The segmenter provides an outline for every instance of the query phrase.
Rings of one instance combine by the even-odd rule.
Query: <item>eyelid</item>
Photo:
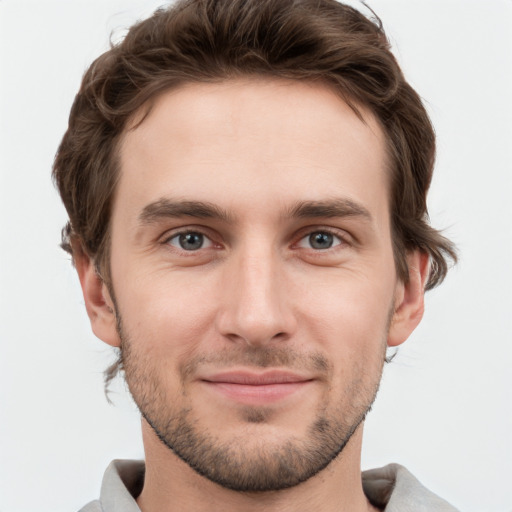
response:
[[[170,229],[160,236],[160,244],[169,246],[178,251],[189,254],[206,249],[219,248],[224,244],[216,239],[220,238],[211,229],[196,225],[187,225]],[[350,233],[343,229],[330,226],[320,225],[312,225],[301,228],[295,236],[293,236],[292,248],[297,248],[300,242],[312,234],[320,232],[327,233],[337,238],[340,242],[328,248],[323,250],[303,247],[303,249],[310,250],[319,253],[336,250],[339,246],[352,246],[357,244],[357,240]],[[207,247],[203,247],[195,251],[187,251],[170,244],[170,240],[176,237],[188,233],[197,233],[203,235],[210,243]]]
[[[338,236],[332,233],[325,231],[314,231],[309,234],[304,236],[298,241],[297,246],[301,248],[307,249],[311,249],[316,251],[323,252],[333,249],[344,243],[344,241]],[[333,242],[331,246],[323,248],[316,248],[310,246],[310,242],[311,236],[317,234],[321,234],[326,234],[332,236]]]
[[[309,226],[300,230],[293,245],[296,247],[306,238],[315,233],[327,233],[337,238],[341,242],[327,249],[322,250],[310,248],[308,248],[317,252],[326,252],[329,250],[334,250],[341,245],[353,245],[355,242],[354,238],[345,230],[338,228],[324,226],[318,225],[320,226]]]
[[[203,249],[208,249],[214,245],[212,240],[207,236],[202,233],[195,231],[187,231],[183,233],[177,233],[172,236],[168,238],[166,243],[179,250],[182,250],[186,252],[196,252]],[[182,235],[186,235],[188,234],[201,235],[203,244],[197,249],[192,249],[188,251],[179,245],[179,239]],[[178,241],[176,245],[173,242],[176,238]]]
[[[163,245],[169,245],[175,249],[184,252],[196,252],[202,249],[208,249],[215,246],[221,245],[215,241],[214,236],[210,230],[203,227],[192,225],[188,225],[171,229],[165,232],[160,238],[160,243]],[[186,251],[169,243],[172,239],[185,234],[189,234],[191,233],[201,234],[204,238],[210,242],[209,247],[203,247],[195,251]]]

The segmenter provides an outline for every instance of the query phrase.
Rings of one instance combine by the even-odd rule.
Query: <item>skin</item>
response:
[[[408,254],[409,283],[397,279],[392,251],[387,161],[383,131],[370,113],[362,107],[364,122],[330,89],[323,85],[274,80],[253,79],[210,84],[188,84],[155,98],[148,116],[125,133],[120,150],[121,178],[116,193],[111,222],[111,269],[113,297],[86,256],[78,258],[77,267],[94,333],[108,344],[124,347],[127,383],[140,409],[162,436],[172,417],[186,418],[202,442],[207,436],[214,448],[221,447],[248,472],[262,464],[272,473],[274,456],[288,443],[300,451],[316,442],[312,433],[319,420],[329,421],[337,442],[348,441],[341,454],[300,484],[268,492],[238,492],[201,476],[164,444],[144,418],[143,435],[146,454],[146,480],[138,504],[144,512],[202,510],[356,511],[373,510],[362,492],[360,473],[362,419],[374,398],[382,371],[385,348],[403,343],[422,318],[424,286],[428,271],[428,258],[417,250]],[[304,380],[287,393],[272,399],[259,389],[248,398],[210,381],[211,376],[231,370],[260,373],[270,370],[288,371]],[[198,239],[194,232],[203,235],[203,245],[194,251],[180,244],[180,234]],[[315,245],[315,236],[328,246]]]

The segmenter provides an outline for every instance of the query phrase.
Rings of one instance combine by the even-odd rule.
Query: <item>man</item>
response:
[[[320,511],[407,510],[456,510],[422,486],[405,468],[394,465],[360,474],[360,455],[364,419],[376,396],[387,348],[402,344],[422,318],[424,290],[439,284],[447,272],[447,257],[455,258],[453,246],[427,223],[426,194],[431,180],[435,149],[434,133],[420,99],[404,79],[379,24],[335,0],[192,0],[180,2],[131,28],[124,41],[97,59],[86,73],[71,112],[70,123],[55,160],[54,175],[70,219],[63,233],[63,247],[73,255],[94,334],[119,350],[119,359],[106,373],[107,384],[121,369],[141,415],[146,462],[116,461],[106,471],[100,500],[85,506],[84,511],[316,510]]]

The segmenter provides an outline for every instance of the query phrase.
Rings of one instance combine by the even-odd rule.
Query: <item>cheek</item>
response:
[[[302,308],[303,331],[306,335],[301,337],[305,344],[314,339],[320,351],[324,353],[333,365],[333,389],[337,389],[344,394],[356,396],[358,389],[368,389],[370,394],[380,378],[386,350],[389,319],[393,301],[394,283],[392,279],[379,281],[366,275],[355,273],[345,273],[337,279],[332,278],[323,283],[321,287],[322,293],[311,294],[304,300]],[[380,282],[380,286],[375,285]]]
[[[148,352],[157,360],[172,356],[172,360],[180,360],[184,357],[191,357],[195,354],[205,337],[211,337],[216,301],[207,282],[200,279],[187,279],[185,275],[180,277],[170,272],[136,278],[120,286],[118,304],[123,320],[123,326],[130,338]]]
[[[341,397],[347,407],[358,403],[374,393],[380,379],[386,353],[388,328],[393,302],[393,283],[378,288],[368,280],[353,276],[352,280],[347,278],[343,282],[333,283],[320,299],[309,301],[308,317],[305,322],[309,331],[307,339],[314,339],[321,344],[320,350],[325,353],[332,364],[333,372],[331,389],[336,397]]]
[[[360,272],[342,270],[338,272],[315,277],[313,286],[305,286],[295,294],[302,298],[301,305],[302,316],[319,330],[323,331],[328,339],[333,340],[339,339],[347,347],[353,346],[360,347],[361,343],[374,345],[382,341],[382,334],[387,328],[394,292],[394,279]]]

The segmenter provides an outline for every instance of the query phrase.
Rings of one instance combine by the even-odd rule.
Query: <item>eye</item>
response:
[[[327,231],[315,231],[302,238],[299,243],[298,246],[303,248],[319,250],[324,250],[329,249],[335,246],[342,244],[343,242],[339,237]]]
[[[203,234],[199,232],[190,231],[176,234],[168,239],[166,242],[167,243],[172,246],[185,251],[195,251],[206,248],[212,247],[213,244],[211,240]]]

